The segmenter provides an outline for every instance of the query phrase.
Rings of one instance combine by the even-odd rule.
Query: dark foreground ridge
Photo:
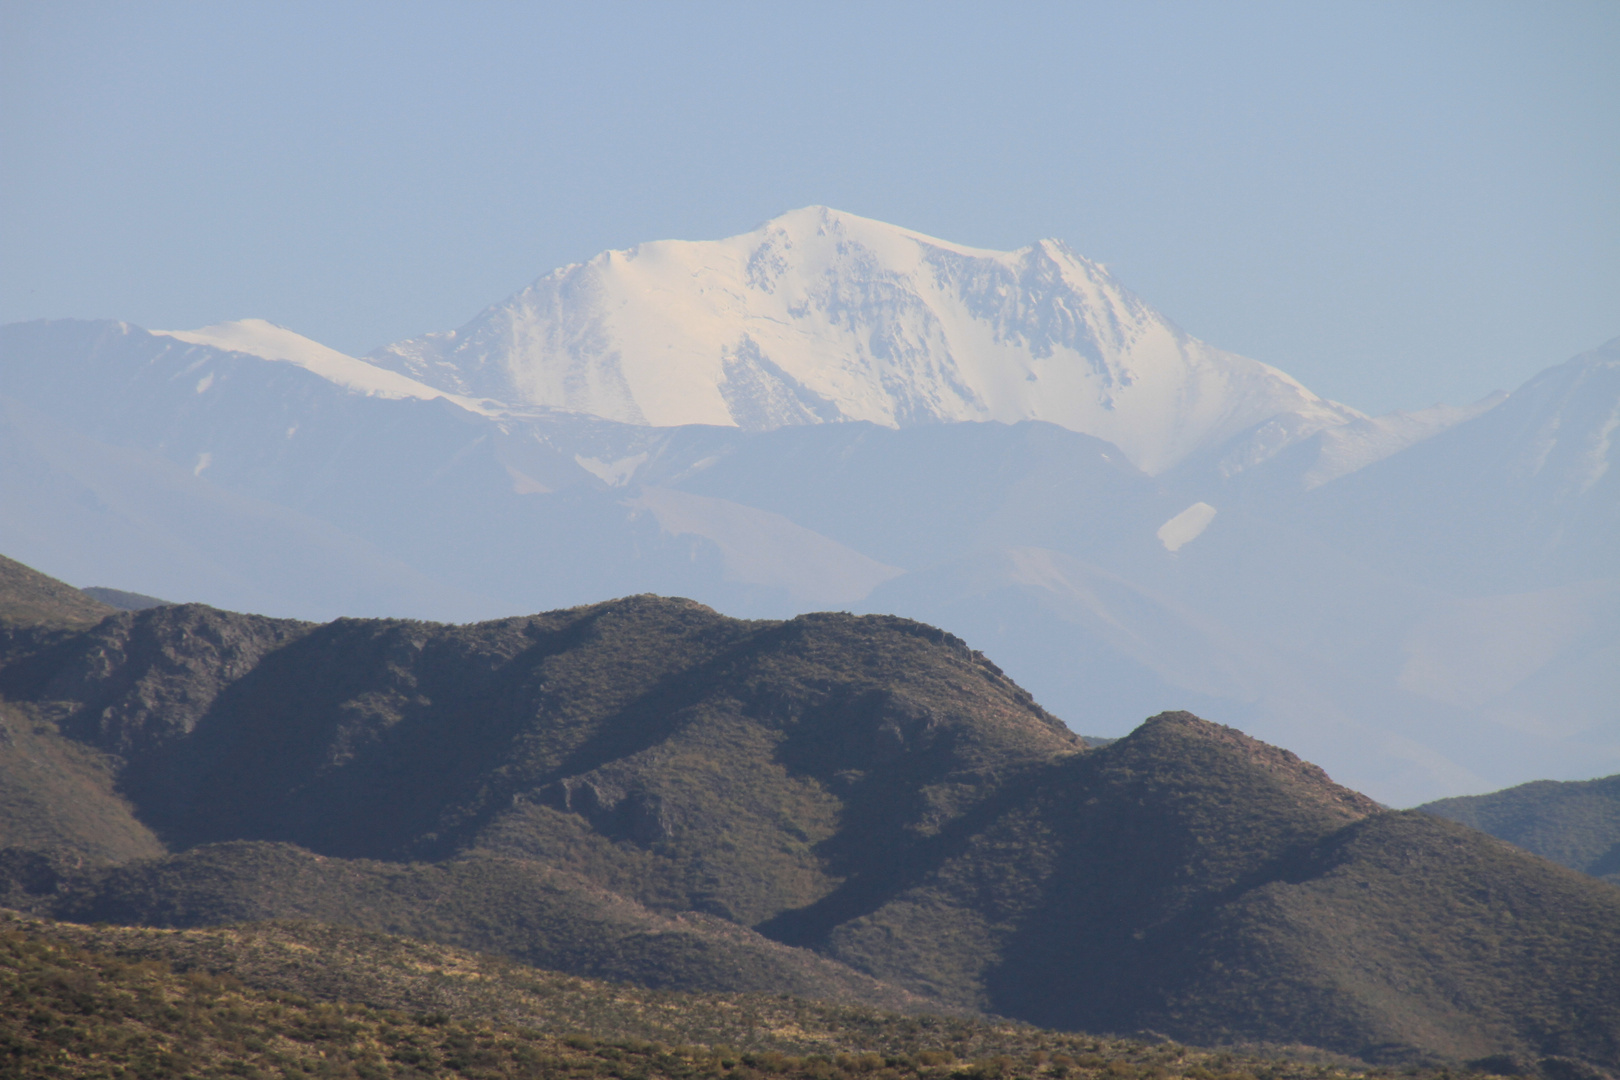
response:
[[[1429,813],[1390,813],[1287,752],[1185,713],[1163,713],[1112,745],[1093,750],[954,636],[902,618],[821,614],[780,622],[731,620],[693,602],[645,596],[467,627],[354,618],[318,625],[177,605],[7,631],[0,670],[0,903],[55,918],[151,927],[202,927],[290,917],[492,953],[530,964],[667,991],[781,993],[896,1013],[996,1014],[1069,1032],[1153,1032],[1194,1044],[1304,1044],[1376,1062],[1554,1061],[1615,1068],[1620,1050],[1620,891]]]

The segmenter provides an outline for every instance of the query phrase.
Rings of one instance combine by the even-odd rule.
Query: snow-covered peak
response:
[[[1047,421],[1115,443],[1143,470],[1153,474],[1275,417],[1286,416],[1292,441],[1360,415],[1318,397],[1278,370],[1188,337],[1116,282],[1104,268],[1047,239],[1010,253],[975,249],[830,208],[808,207],[782,215],[746,234],[719,241],[656,241],[556,270],[461,328],[387,346],[369,360],[447,393],[582,412],[628,423],[659,425],[710,424],[756,428],[863,419],[888,426],[947,421]]]
[[[392,399],[416,398],[426,400],[447,397],[474,411],[488,411],[480,404],[427,385],[400,373],[339,352],[290,330],[261,319],[251,318],[221,323],[191,331],[151,330],[151,334],[169,337],[190,344],[207,346],[258,357],[267,360],[292,363],[350,391]]]

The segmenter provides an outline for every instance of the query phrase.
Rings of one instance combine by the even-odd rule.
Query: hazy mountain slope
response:
[[[1180,472],[1163,480],[1222,509],[1211,528],[1186,552],[1174,587],[1150,563],[1114,570],[1232,626],[1240,634],[1293,653],[1294,664],[1342,711],[1375,730],[1381,717],[1400,718],[1394,734],[1415,738],[1414,757],[1431,752],[1450,761],[1419,766],[1432,775],[1428,783],[1380,783],[1380,797],[1409,803],[1420,790],[1474,791],[1538,775],[1575,778],[1620,768],[1620,733],[1610,704],[1620,689],[1620,592],[1620,490],[1613,485],[1612,426],[1620,406],[1615,343],[1541,373],[1489,409],[1416,445],[1300,494],[1319,458],[1290,460],[1316,445],[1353,436],[1354,423],[1320,434],[1225,485]],[[1289,742],[1337,764],[1339,756],[1289,737]]]
[[[159,598],[109,587],[97,586],[89,586],[81,590],[87,595],[118,610],[143,610],[151,607],[162,606],[171,602]]]
[[[10,558],[0,555],[0,625],[78,627],[92,625],[115,610],[112,606]]]
[[[1273,655],[1246,642],[1227,627],[1107,571],[1061,551],[1037,547],[1012,547],[977,553],[904,576],[875,590],[861,605],[864,610],[906,610],[936,624],[956,626],[995,655],[1007,658],[1019,683],[1037,687],[1040,700],[1063,702],[1065,720],[1079,730],[1115,730],[1120,718],[1150,714],[1163,705],[1214,711],[1226,718],[1277,691],[1279,665]]]
[[[234,606],[329,617],[348,611],[473,614],[489,601],[440,582],[369,543],[322,520],[226,489],[157,455],[139,449],[94,441],[14,402],[0,399],[0,497],[9,512],[0,519],[0,545],[20,558],[76,580],[109,581],[155,595],[186,597],[204,594]]]
[[[1468,825],[1565,866],[1620,885],[1620,775],[1587,781],[1537,781],[1489,794],[1446,799],[1426,804],[1418,809]]]
[[[1250,444],[1254,439],[1241,439],[1208,460],[1198,463],[1240,489],[1259,487],[1283,498],[1312,490],[1392,456],[1486,412],[1505,401],[1510,395],[1499,391],[1469,405],[1458,407],[1439,404],[1420,410],[1398,411],[1382,416],[1357,419],[1342,425],[1324,428],[1272,455],[1256,455]]]
[[[972,249],[821,206],[785,213],[748,234],[713,242],[659,241],[557,270],[455,331],[396,343],[368,358],[439,389],[521,405],[545,405],[656,427],[709,423],[757,429],[840,420],[866,420],[890,426],[953,420],[1045,420],[1108,440],[1150,474],[1281,414],[1298,414],[1301,435],[1360,415],[1317,397],[1279,371],[1192,340],[1113,281],[1104,269],[1047,240],[1009,254]]]
[[[648,590],[701,596],[739,612],[784,615],[805,607],[842,606],[891,573],[883,564],[764,511],[727,501],[679,500],[615,486],[672,438],[670,433],[578,417],[494,418],[448,400],[363,392],[293,363],[178,340],[117,323],[55,322],[0,327],[12,419],[7,499],[19,512],[0,524],[13,550],[75,577],[139,586],[161,596],[217,599],[226,606],[317,615],[394,613],[464,619],[536,610]],[[188,582],[174,564],[196,565]]]
[[[0,329],[0,354],[5,366],[6,395],[103,443],[142,447],[257,496],[275,498],[291,490],[318,488],[334,479],[308,467],[341,443],[343,427],[351,437],[375,438],[377,430],[419,416],[459,416],[464,428],[483,418],[423,388],[433,400],[368,392],[347,382],[336,382],[302,365],[150,332],[123,322],[53,320],[8,325]],[[419,420],[411,424],[421,437],[432,425]],[[378,377],[399,378],[378,369]]]
[[[347,390],[364,395],[396,400],[431,400],[446,398],[471,411],[486,412],[485,403],[449,395],[390,371],[338,352],[294,332],[260,319],[245,319],[190,331],[154,330],[153,334],[193,345],[293,364]]]
[[[785,428],[769,432],[722,434],[709,429],[678,429],[634,473],[635,480],[767,509],[892,565],[916,571],[999,544],[1038,545],[1094,555],[1148,534],[1174,509],[1154,482],[1139,472],[1111,444],[1046,423],[1028,422],[1013,424],[950,424],[891,429],[867,423]]]
[[[1498,746],[1520,737],[1519,774],[1580,778],[1620,767],[1620,731],[1612,704],[1620,690],[1620,579],[1581,582],[1527,592],[1454,600],[1438,605],[1402,634],[1398,686],[1417,706],[1455,717],[1457,729],[1467,727]]]
[[[1315,490],[1299,505],[1306,518],[1344,549],[1410,577],[1442,583],[1470,595],[1516,592],[1615,576],[1620,570],[1620,413],[1620,338],[1537,375],[1493,409],[1400,453]]]

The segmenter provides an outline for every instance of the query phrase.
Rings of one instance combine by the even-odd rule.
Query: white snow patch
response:
[[[215,375],[211,372],[198,381],[195,388],[195,392],[200,395],[207,391],[214,381]]]
[[[469,410],[490,415],[487,404],[444,392],[400,374],[339,352],[287,329],[260,319],[246,319],[222,323],[190,331],[152,330],[151,334],[170,337],[189,344],[206,346],[257,357],[266,360],[291,363],[354,392],[391,399],[415,398],[425,400],[446,398]],[[209,373],[198,385],[198,393],[205,391],[214,376]]]
[[[1200,535],[1217,515],[1216,508],[1202,501],[1193,504],[1164,523],[1156,532],[1157,537],[1168,551],[1174,553]]]

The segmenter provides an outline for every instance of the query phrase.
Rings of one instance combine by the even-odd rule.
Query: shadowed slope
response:
[[[815,941],[831,955],[901,985],[1049,1026],[1124,1031],[1152,1028],[1188,1041],[1297,1040],[1380,1060],[1426,1052],[1466,1058],[1502,1052],[1569,1055],[1613,1063],[1620,1047],[1620,983],[1611,961],[1620,951],[1620,895],[1485,837],[1423,815],[1391,814],[1288,753],[1186,714],[1164,714],[1112,746],[1053,764],[912,885],[862,916],[840,920]]]

